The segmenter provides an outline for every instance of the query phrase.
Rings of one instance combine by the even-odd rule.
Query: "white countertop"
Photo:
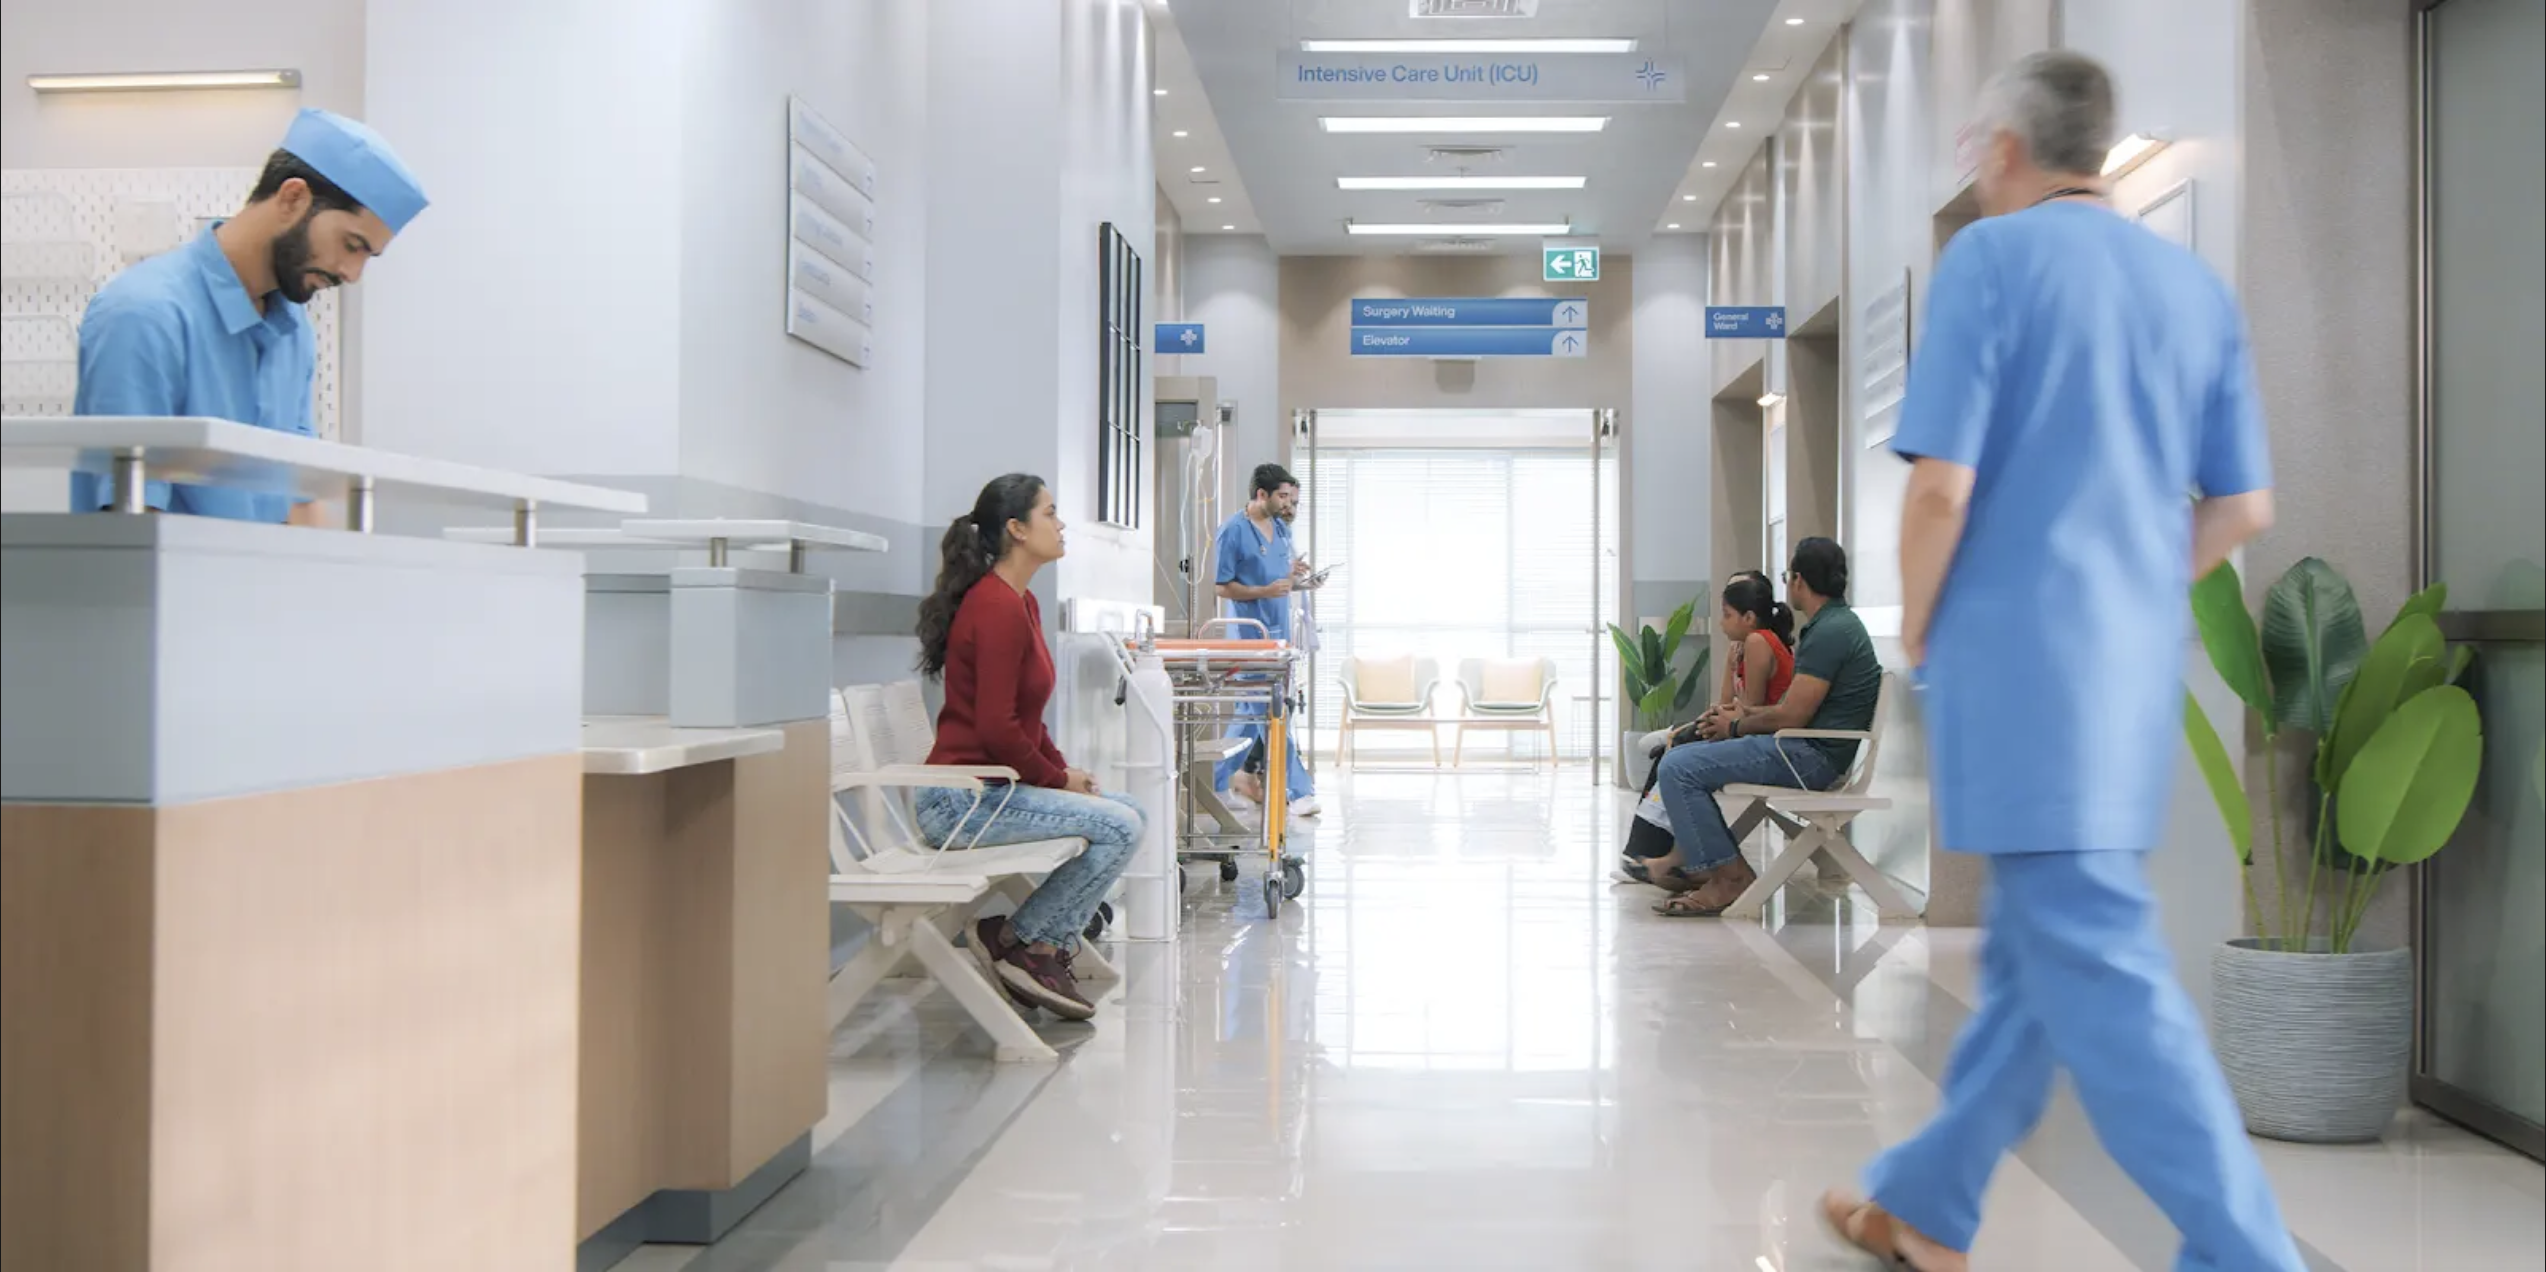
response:
[[[649,505],[641,494],[337,443],[224,420],[193,417],[10,417],[0,420],[0,462],[9,467],[69,468],[104,475],[112,472],[112,452],[139,450],[148,479],[223,485],[246,490],[329,499],[344,495],[351,480],[366,479],[382,495],[418,494],[436,501],[513,508],[522,503],[620,513],[642,513]]]
[[[706,543],[644,537],[622,529],[581,527],[569,528],[543,528],[537,532],[537,547],[545,549],[580,549],[603,548],[700,550]],[[443,537],[458,542],[511,545],[515,540],[515,530],[509,526],[466,526],[445,528]],[[787,545],[780,542],[736,545],[737,550],[760,552],[783,552]]]
[[[889,542],[879,535],[788,520],[728,519],[633,519],[623,523],[622,531],[648,540],[703,545],[719,539],[736,548],[758,546],[877,552],[887,551]]]
[[[582,730],[584,770],[588,775],[638,776],[779,751],[785,746],[785,731],[777,728],[713,729],[675,728],[662,716],[587,717]]]

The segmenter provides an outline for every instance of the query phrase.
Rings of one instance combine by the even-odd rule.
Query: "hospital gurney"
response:
[[[1278,917],[1283,901],[1300,896],[1306,884],[1303,862],[1285,852],[1288,814],[1287,766],[1282,762],[1300,655],[1287,642],[1214,633],[1219,628],[1251,628],[1262,634],[1264,626],[1249,619],[1217,619],[1203,625],[1199,637],[1188,639],[1142,638],[1135,647],[1159,656],[1172,682],[1179,782],[1177,860],[1217,860],[1225,882],[1239,878],[1239,858],[1261,852],[1266,863],[1261,886],[1268,915]],[[1205,753],[1215,763],[1231,730],[1238,725],[1263,725],[1266,751],[1262,815],[1257,826],[1247,827],[1214,807],[1209,777],[1202,771]],[[1194,823],[1208,809],[1213,825],[1197,830]]]

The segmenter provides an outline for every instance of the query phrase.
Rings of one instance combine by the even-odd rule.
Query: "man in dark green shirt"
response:
[[[1691,893],[1674,901],[1672,912],[1713,915],[1730,906],[1757,878],[1738,847],[1715,799],[1716,791],[1739,783],[1819,790],[1838,785],[1855,759],[1858,743],[1852,739],[1779,740],[1774,734],[1789,729],[1866,732],[1873,724],[1884,673],[1863,624],[1845,602],[1849,571],[1844,549],[1827,538],[1809,538],[1797,545],[1787,574],[1788,596],[1807,622],[1798,639],[1793,682],[1779,703],[1708,714],[1700,723],[1701,742],[1674,748],[1659,762],[1656,789],[1666,807],[1677,846],[1673,853],[1650,864],[1650,878],[1664,887]]]

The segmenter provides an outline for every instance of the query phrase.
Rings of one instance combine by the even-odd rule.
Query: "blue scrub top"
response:
[[[1214,549],[1217,583],[1237,583],[1253,587],[1268,586],[1290,574],[1293,561],[1293,542],[1288,522],[1274,518],[1270,535],[1261,532],[1243,511],[1227,519],[1217,534]],[[1278,596],[1259,600],[1226,602],[1230,616],[1263,622],[1271,639],[1288,640],[1290,633],[1291,596]]]
[[[2188,643],[2192,492],[2220,497],[2269,487],[2267,444],[2241,318],[2229,289],[2193,254],[2098,205],[2056,202],[1970,226],[1955,237],[1937,267],[1893,449],[1906,458],[1932,457],[1977,471],[1967,522],[1929,632],[1924,699],[1943,848],[1976,853],[2149,849],[2161,831],[2180,745],[2181,685]]]
[[[313,437],[312,395],[316,355],[314,333],[301,306],[271,294],[261,316],[209,228],[185,247],[137,263],[113,279],[89,302],[80,330],[75,415],[209,416]],[[273,523],[285,522],[294,498],[211,487],[152,482],[148,491],[149,506],[165,511]],[[101,478],[81,472],[72,476],[71,508],[88,511],[106,506],[110,493]]]

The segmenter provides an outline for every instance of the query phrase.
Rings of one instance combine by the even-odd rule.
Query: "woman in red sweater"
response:
[[[914,799],[920,832],[934,844],[954,850],[1077,836],[1088,849],[1053,872],[1011,916],[983,919],[971,934],[971,946],[989,976],[1020,1002],[1071,1020],[1088,1020],[1096,1009],[1078,987],[1071,962],[1081,933],[1130,859],[1146,823],[1141,809],[1126,796],[1101,793],[1090,773],[1068,767],[1042,718],[1057,681],[1031,582],[1038,570],[1064,556],[1064,527],[1049,491],[1039,477],[1010,473],[984,486],[971,513],[954,520],[942,542],[942,565],[934,589],[919,609],[920,671],[944,682],[944,703],[929,764],[1002,768],[1015,775],[980,792],[924,787]]]

